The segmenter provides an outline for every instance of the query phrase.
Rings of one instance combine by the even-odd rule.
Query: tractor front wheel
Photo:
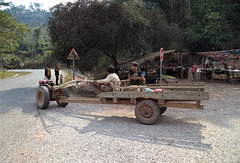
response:
[[[41,109],[45,109],[49,106],[50,100],[50,93],[47,87],[43,86],[39,86],[36,93],[36,99],[37,107]]]

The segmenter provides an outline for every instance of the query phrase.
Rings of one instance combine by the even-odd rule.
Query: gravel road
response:
[[[10,97],[15,97],[17,102],[26,99],[19,105],[12,102],[6,106],[7,100],[4,96],[3,90],[0,89],[1,104],[5,107],[0,107],[1,111],[0,116],[0,162],[84,162],[192,162],[232,162],[237,163],[240,159],[240,120],[239,116],[240,112],[240,85],[233,85],[225,83],[214,83],[210,82],[206,84],[206,91],[210,92],[210,100],[202,102],[205,106],[205,110],[197,110],[174,108],[169,108],[160,118],[156,124],[152,125],[142,125],[135,119],[134,110],[134,106],[117,105],[75,104],[70,104],[65,108],[58,107],[55,101],[51,103],[48,109],[44,110],[38,110],[34,104],[35,95],[36,85],[29,88],[21,88],[23,92],[28,91],[21,97],[13,96],[14,92],[9,90],[13,95],[7,95]],[[38,83],[35,79],[31,81]]]

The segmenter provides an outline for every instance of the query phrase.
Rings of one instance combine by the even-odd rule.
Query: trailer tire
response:
[[[69,97],[69,92],[67,88],[63,88],[62,90],[61,88],[61,92],[62,96],[66,97],[64,98],[69,98],[70,96]],[[61,103],[58,98],[56,101],[58,105],[58,106],[63,107],[65,107],[69,104],[67,103]]]
[[[37,107],[41,109],[45,109],[49,106],[50,100],[50,93],[47,87],[43,86],[39,86],[36,93],[36,99]]]
[[[151,100],[144,100],[142,101],[138,104],[137,105],[135,109],[135,115],[138,121],[139,121],[144,124],[150,125],[155,123],[158,119],[160,115],[160,109],[158,105],[154,102]]]
[[[167,109],[167,107],[160,107],[160,115],[162,115]]]

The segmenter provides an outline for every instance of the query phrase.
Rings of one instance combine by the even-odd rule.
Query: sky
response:
[[[4,0],[4,2],[11,2],[17,6],[21,5],[25,5],[26,8],[28,8],[28,7],[31,2],[35,2],[44,5],[41,8],[45,10],[47,10],[50,8],[48,7],[53,7],[53,6],[62,2],[64,3],[65,2],[74,2],[77,0]]]

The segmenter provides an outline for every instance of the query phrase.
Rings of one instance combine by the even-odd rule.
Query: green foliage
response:
[[[81,59],[76,65],[82,70],[91,70],[93,67],[98,65],[99,58],[102,58],[102,54],[108,57],[113,61],[110,64],[118,65],[119,59],[123,56],[128,58],[137,57],[142,53],[146,53],[156,49],[159,50],[161,46],[171,47],[172,42],[178,34],[178,27],[173,24],[168,25],[164,15],[159,9],[153,10],[147,10],[146,6],[137,0],[128,0],[124,1],[97,2],[92,2],[89,6],[85,5],[84,1],[79,1],[75,3],[68,3],[67,5],[59,4],[53,11],[52,16],[49,20],[49,27],[50,35],[54,48],[54,55],[63,62],[67,63],[66,59],[72,48],[75,48]]]
[[[181,51],[188,51],[194,53],[198,51],[202,51],[217,50],[239,48],[240,46],[240,34],[239,30],[240,26],[239,20],[240,16],[240,4],[238,0],[230,0],[228,1],[222,0],[162,0],[146,0],[144,1],[147,5],[147,8],[156,10],[157,7],[161,8],[167,18],[168,24],[172,24],[176,27],[175,23],[180,28],[175,30],[175,34],[178,33],[176,38],[174,42],[171,42]],[[168,35],[172,33],[170,32]]]
[[[0,63],[1,67],[4,65],[9,67],[11,66],[9,65],[14,66],[20,62],[21,61],[20,58],[9,55],[8,53],[12,52],[19,46],[18,42],[22,37],[24,33],[27,29],[25,25],[17,23],[16,20],[17,19],[12,18],[11,15],[8,14],[1,10],[0,11]],[[5,6],[9,4],[1,2],[0,5],[1,7],[2,5]]]
[[[14,76],[16,73],[16,72],[5,71],[7,70],[5,69],[2,70],[4,71],[0,70],[0,79],[2,79]]]
[[[55,64],[54,58],[52,57],[51,52],[52,48],[50,40],[50,38],[48,35],[48,30],[46,25],[42,25],[40,26],[28,31],[20,41],[19,46],[17,49],[14,53],[14,54],[22,59],[24,63],[25,67],[31,68],[35,67],[40,68],[38,67],[43,67],[47,64],[45,63],[50,63]]]
[[[25,25],[17,23],[16,24],[16,19],[10,17],[12,16],[8,14],[3,11],[0,10],[0,53],[7,52],[11,52],[15,50],[18,45],[18,40],[20,40],[24,33],[27,29]]]
[[[176,48],[176,45],[175,44],[177,39],[181,32],[177,24],[171,23],[172,24],[168,24],[164,14],[162,10],[158,8],[153,9],[155,10],[148,10],[147,13],[148,13],[147,17],[149,18],[150,22],[150,26],[149,26],[147,31],[147,35],[150,41],[150,43],[149,43],[152,47],[151,51],[158,51],[161,49],[160,48],[164,47],[164,49],[172,49]]]
[[[29,7],[31,8],[26,10],[25,6],[16,6],[10,3],[9,8],[4,11],[1,11],[1,15],[0,20],[1,23],[0,28],[5,30],[1,30],[0,35],[0,53],[6,53],[1,55],[1,64],[8,68],[20,68],[20,63],[23,62],[26,68],[43,67],[48,63],[56,64],[55,63],[54,59],[51,54],[52,47],[49,35],[48,34],[48,28],[46,24],[48,15],[50,13],[44,10],[41,10],[41,5],[37,3],[31,3]],[[27,24],[30,29],[27,29],[25,25],[19,23]]]
[[[239,35],[240,37],[239,27],[239,23],[240,9],[239,11],[240,4],[233,0],[229,1],[219,0],[212,0],[206,1],[200,0],[196,0],[191,2],[192,15],[191,20],[191,25],[184,29],[184,32],[181,38],[183,45],[187,48],[192,52],[202,51],[217,50],[239,48],[240,46],[240,42]]]
[[[75,65],[83,71],[88,71],[112,64],[117,66],[119,62],[129,60],[148,52],[157,51],[162,47],[165,49],[176,49],[182,52],[189,52],[194,53],[200,51],[231,49],[240,47],[240,9],[240,4],[238,0],[165,0],[146,0],[142,3],[138,0],[93,1],[87,4],[84,0],[79,0],[74,3],[60,4],[51,9],[52,12],[50,18],[48,12],[41,9],[41,5],[37,3],[32,3],[29,10],[22,6],[15,6],[10,3],[10,8],[6,10],[11,16],[4,11],[0,11],[0,53],[1,57],[0,62],[13,67],[20,62],[24,62],[27,67],[42,67],[47,63],[55,64],[55,58],[64,63],[70,65],[71,61],[67,61],[67,56],[74,47],[81,59]],[[24,33],[27,27],[15,21],[27,24],[31,29]],[[0,0],[0,5],[9,5]],[[48,26],[45,25],[48,16]]]
[[[0,63],[3,63],[1,64],[5,66],[3,67],[11,68],[15,68],[19,66],[22,61],[20,57],[19,59],[19,57],[14,55],[6,54],[2,53],[4,54],[1,54]]]
[[[46,11],[41,9],[41,4],[37,3],[30,3],[29,8],[30,9],[24,8],[26,7],[22,5],[18,6],[13,5],[15,4],[10,4],[10,7],[5,10],[8,13],[12,15],[12,17],[18,18],[17,21],[19,23],[27,24],[29,28],[33,28],[41,26],[43,24],[47,24],[47,19],[49,16],[49,12]]]

